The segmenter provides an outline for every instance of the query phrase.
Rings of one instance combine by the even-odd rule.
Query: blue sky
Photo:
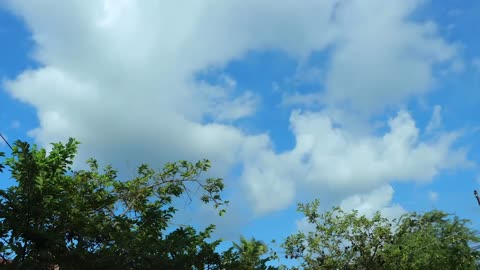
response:
[[[479,154],[480,54],[480,40],[475,29],[480,23],[480,3],[473,1],[374,0],[362,1],[233,1],[218,3],[155,4],[137,1],[31,1],[5,1],[0,10],[0,76],[2,80],[0,95],[0,131],[12,142],[19,138],[42,146],[74,136],[82,142],[78,160],[92,156],[125,170],[132,164],[144,162],[155,164],[182,159],[194,160],[206,157],[213,161],[212,175],[224,177],[227,183],[227,195],[232,201],[231,211],[221,220],[213,217],[209,209],[196,207],[182,218],[197,217],[201,226],[212,220],[220,222],[218,235],[233,239],[239,234],[254,235],[265,240],[280,239],[302,227],[302,218],[295,211],[295,202],[319,198],[324,209],[336,204],[348,209],[356,208],[366,214],[379,210],[393,218],[407,211],[424,211],[437,208],[471,219],[475,227],[480,221],[480,211],[471,194],[480,184]],[[13,184],[6,179],[0,186]],[[8,150],[3,143],[0,150]]]

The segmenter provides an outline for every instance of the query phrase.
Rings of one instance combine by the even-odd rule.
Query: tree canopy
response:
[[[202,203],[211,204],[221,216],[226,210],[228,202],[223,199],[221,194],[224,188],[223,180],[218,178],[205,178],[201,175],[211,167],[208,159],[196,162],[180,161],[166,164],[159,172],[144,164],[138,166],[137,174],[131,179],[119,179],[117,171],[110,166],[101,169],[95,159],[88,159],[86,169],[73,171],[72,166],[78,145],[77,140],[71,139],[65,143],[54,143],[51,152],[18,140],[14,145],[11,156],[7,157],[1,152],[0,173],[9,170],[11,178],[17,183],[0,191],[0,259],[3,263],[0,267],[11,269],[50,269],[54,266],[64,269],[199,269],[271,270],[289,268],[285,266],[273,267],[272,263],[281,255],[299,262],[301,269],[477,269],[480,254],[473,245],[480,241],[476,233],[468,227],[468,221],[439,211],[433,211],[422,214],[409,213],[396,220],[390,220],[377,213],[371,217],[362,216],[357,211],[347,212],[337,207],[323,213],[319,212],[319,201],[298,205],[298,211],[302,212],[312,227],[312,231],[296,233],[287,237],[282,243],[281,250],[274,251],[263,242],[256,239],[242,237],[224,252],[218,252],[221,239],[212,239],[214,224],[200,230],[189,225],[181,226],[171,224],[177,210],[173,200],[183,195],[189,196],[191,187],[199,187],[202,192],[200,199]]]
[[[392,269],[477,269],[480,253],[472,245],[480,241],[477,233],[468,227],[468,221],[436,210],[422,214],[414,213],[408,213],[402,216],[397,220],[390,220],[382,216],[380,212],[376,212],[371,218],[358,214],[358,211],[346,212],[337,207],[324,213],[318,212],[319,200],[310,203],[298,205],[298,210],[303,213],[313,229],[308,232],[299,232],[288,237],[283,244],[287,257],[300,260],[302,269]]]
[[[71,138],[66,144],[56,143],[50,153],[23,142],[17,142],[13,148],[12,157],[6,158],[2,166],[10,168],[11,176],[18,184],[0,192],[0,231],[2,256],[6,259],[12,258],[11,265],[27,269],[47,268],[56,263],[63,269],[91,268],[96,269],[192,269],[202,269],[219,264],[220,257],[214,251],[219,241],[208,242],[213,225],[200,232],[191,227],[181,227],[168,234],[165,232],[176,210],[172,205],[172,200],[187,192],[187,183],[193,183],[200,186],[204,192],[201,200],[205,203],[211,203],[223,213],[226,202],[221,198],[220,193],[224,187],[221,179],[199,179],[200,174],[208,170],[211,165],[207,159],[194,164],[184,161],[166,164],[162,171],[157,172],[146,165],[139,165],[136,178],[123,181],[118,180],[116,171],[108,166],[101,171],[95,159],[88,160],[89,170],[72,171],[70,167],[77,149],[78,142]]]

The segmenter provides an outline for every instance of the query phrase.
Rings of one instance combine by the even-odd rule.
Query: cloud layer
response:
[[[7,6],[25,20],[36,46],[33,57],[42,65],[39,69],[25,71],[16,78],[5,82],[4,87],[14,97],[36,107],[40,126],[30,133],[42,145],[74,136],[83,142],[81,157],[85,158],[92,153],[101,160],[121,164],[127,161],[156,163],[181,159],[197,159],[208,157],[214,161],[216,172],[225,177],[234,165],[242,165],[241,183],[255,213],[264,213],[285,208],[301,194],[350,196],[384,186],[392,180],[432,180],[441,170],[465,163],[465,154],[451,149],[457,134],[438,133],[435,140],[422,141],[419,136],[421,132],[408,112],[402,110],[388,121],[389,128],[383,135],[374,135],[373,131],[360,134],[352,128],[346,116],[353,110],[369,115],[380,112],[386,106],[395,106],[416,95],[426,93],[434,81],[434,65],[456,61],[456,48],[441,38],[433,22],[412,21],[411,17],[423,0],[385,0],[272,1],[178,1],[174,4],[152,1],[60,1],[50,0],[39,2],[11,0]],[[195,74],[213,68],[222,70],[232,60],[241,60],[248,51],[280,50],[302,62],[314,52],[328,53],[323,90],[310,95],[327,108],[321,111],[291,111],[290,123],[297,144],[291,150],[281,154],[274,152],[267,126],[262,134],[250,134],[234,125],[236,120],[255,116],[258,107],[267,105],[262,99],[261,92],[238,88],[235,79],[223,73],[216,83],[197,80]]]

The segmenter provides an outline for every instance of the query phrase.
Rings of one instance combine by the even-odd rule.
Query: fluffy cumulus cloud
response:
[[[464,153],[452,151],[451,145],[455,138],[455,134],[439,134],[434,141],[421,141],[413,119],[407,112],[401,111],[388,122],[389,130],[381,136],[354,132],[341,123],[331,112],[344,112],[342,104],[369,113],[377,112],[386,104],[395,105],[412,96],[426,92],[434,80],[432,71],[436,63],[456,60],[456,48],[441,38],[433,22],[412,21],[410,17],[423,0],[337,0],[315,1],[306,0],[284,1],[265,0],[199,1],[111,1],[51,0],[41,1],[11,0],[6,6],[23,19],[31,31],[35,45],[33,56],[41,67],[25,71],[16,78],[5,82],[4,86],[12,96],[36,107],[40,125],[30,133],[39,144],[45,144],[74,136],[83,142],[81,157],[86,158],[91,152],[98,158],[118,164],[128,161],[155,162],[208,157],[214,161],[215,168],[223,177],[234,164],[243,164],[240,180],[257,214],[285,208],[302,192],[311,191],[348,196],[384,186],[391,180],[430,180],[442,170],[462,162]],[[279,50],[303,61],[313,52],[323,51],[328,48],[330,60],[326,66],[324,91],[316,93],[318,102],[326,104],[331,109],[324,111],[293,111],[290,119],[291,129],[296,138],[296,147],[284,153],[276,153],[265,126],[265,134],[249,134],[234,125],[236,120],[254,116],[258,106],[264,106],[260,93],[239,88],[234,79],[225,74],[215,83],[197,80],[196,74],[212,68],[221,69],[231,61],[241,59],[248,51]]]
[[[334,51],[330,57],[329,68],[325,80],[326,93],[317,93],[316,98],[319,103],[336,104],[346,104],[360,112],[374,112],[388,105],[396,104],[413,95],[425,93],[434,82],[432,66],[450,60],[456,63],[456,47],[447,43],[437,35],[436,25],[432,22],[413,23],[407,19],[415,10],[421,1],[412,0],[402,1],[353,1],[338,1],[333,13],[333,21],[331,27],[335,29]],[[286,103],[311,103],[315,95],[307,94],[306,98],[302,100],[298,95],[288,96]]]
[[[407,211],[397,204],[391,206],[391,200],[392,202],[394,192],[393,188],[389,185],[384,185],[368,193],[364,194],[357,194],[349,197],[345,199],[341,202],[340,207],[346,211],[349,211],[354,209],[358,210],[360,215],[365,215],[368,217],[374,216],[375,212],[380,211],[382,215],[390,219],[398,218]]]
[[[339,16],[339,23],[343,36],[338,50],[333,57],[327,83],[327,99],[334,101],[346,101],[357,107],[367,110],[375,109],[382,105],[393,104],[411,95],[426,92],[433,81],[432,72],[432,64],[450,59],[455,55],[455,48],[445,42],[436,35],[436,26],[433,22],[417,23],[409,22],[406,18],[410,15],[419,1],[406,1],[354,1],[347,1]]]
[[[464,151],[451,151],[451,145],[458,135],[454,133],[446,133],[430,141],[419,140],[420,132],[409,113],[401,111],[393,118],[388,121],[389,130],[381,136],[369,135],[363,136],[355,135],[340,127],[336,127],[327,114],[294,111],[290,119],[292,130],[296,138],[296,146],[290,151],[276,156],[264,142],[262,147],[255,147],[248,159],[250,163],[243,175],[245,181],[254,196],[258,211],[268,211],[280,209],[291,203],[296,198],[294,190],[302,190],[301,196],[314,195],[328,198],[330,193],[347,195],[358,192],[366,192],[393,180],[404,181],[414,180],[423,181],[430,181],[443,169],[466,164]]]

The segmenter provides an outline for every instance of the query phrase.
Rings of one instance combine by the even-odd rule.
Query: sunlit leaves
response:
[[[87,160],[88,170],[70,171],[77,150],[78,142],[71,138],[67,143],[53,143],[50,153],[21,141],[15,142],[11,156],[0,163],[0,168],[9,167],[13,178],[18,184],[0,192],[0,234],[3,238],[3,245],[0,249],[2,255],[12,258],[17,266],[44,267],[59,264],[62,269],[84,269],[90,266],[100,267],[104,265],[118,269],[142,268],[151,269],[188,269],[192,267],[200,269],[207,264],[219,264],[219,255],[214,251],[219,241],[207,242],[215,226],[210,226],[204,231],[197,232],[193,227],[179,228],[168,234],[169,222],[177,211],[172,203],[174,198],[186,194],[190,199],[189,188],[196,185],[203,190],[202,202],[211,203],[217,208],[226,205],[220,194],[224,187],[222,179],[200,179],[201,174],[210,168],[210,163],[207,159],[194,163],[183,161],[166,164],[162,170],[157,171],[144,164],[139,166],[137,176],[131,179],[122,181],[117,178],[117,171],[110,166],[101,169],[95,159]],[[224,213],[225,209],[221,208],[219,212]]]
[[[480,238],[468,226],[468,221],[439,211],[432,211],[421,215],[417,213],[406,214],[401,219],[394,240],[395,245],[390,245],[386,247],[385,252],[390,258],[386,264],[392,268],[405,269],[477,269],[477,262],[480,257],[480,253],[474,248],[472,248],[472,244],[480,242]]]
[[[267,265],[267,262],[273,258],[270,256],[266,256],[268,249],[267,245],[261,241],[257,240],[254,238],[248,239],[241,237],[239,243],[234,243],[233,247],[229,249],[222,254],[222,262],[224,269],[252,270],[272,270],[277,268]]]
[[[480,242],[480,240],[472,230],[468,228],[466,220],[462,220],[455,216],[451,216],[439,211],[432,211],[424,214],[412,213],[404,215],[399,221],[389,220],[381,216],[378,212],[368,218],[358,214],[358,211],[346,212],[337,207],[323,213],[319,213],[319,200],[310,203],[298,205],[298,210],[304,214],[308,222],[312,225],[313,231],[307,232],[300,232],[289,236],[283,244],[286,258],[298,259],[304,269],[418,269],[476,269],[480,254],[470,244]]]

